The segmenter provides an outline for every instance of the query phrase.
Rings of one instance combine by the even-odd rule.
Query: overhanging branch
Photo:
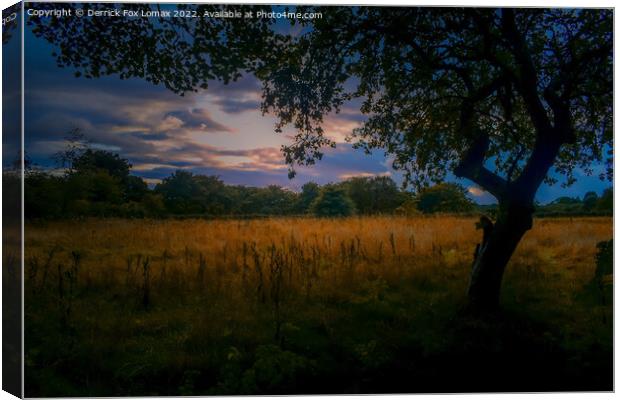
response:
[[[507,181],[498,175],[487,169],[484,165],[485,156],[489,146],[489,140],[488,135],[481,133],[473,142],[457,166],[454,170],[455,177],[466,178],[472,181],[491,194],[499,200],[505,198],[507,187]]]
[[[516,76],[517,87],[523,98],[533,124],[538,135],[546,134],[552,131],[552,126],[538,93],[538,79],[535,68],[526,44],[522,36],[519,32],[516,26],[514,12],[512,9],[506,8],[502,10],[502,31],[507,42],[511,44],[519,72]]]

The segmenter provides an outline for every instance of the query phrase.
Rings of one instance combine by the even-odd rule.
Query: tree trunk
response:
[[[480,244],[475,257],[472,269],[468,291],[469,305],[473,310],[484,311],[491,311],[497,309],[499,305],[499,297],[502,278],[507,264],[524,234],[532,227],[532,217],[533,209],[532,205],[526,206],[504,205],[500,204],[500,209],[497,221],[487,241]]]

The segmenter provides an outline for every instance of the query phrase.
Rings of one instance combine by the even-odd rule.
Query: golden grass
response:
[[[426,354],[440,354],[455,344],[467,346],[469,338],[445,326],[464,301],[474,247],[482,233],[475,230],[475,219],[455,216],[407,217],[376,216],[340,219],[284,218],[245,220],[126,220],[116,219],[28,223],[26,227],[26,377],[33,382],[31,395],[111,395],[106,386],[112,380],[119,388],[117,394],[150,394],[260,393],[288,389],[274,388],[254,377],[250,386],[237,386],[262,360],[272,344],[297,351],[302,357],[281,353],[300,366],[320,354],[330,358],[330,343],[336,343],[361,368],[378,368],[400,355],[397,349],[408,343],[418,343]],[[501,304],[551,326],[549,342],[575,354],[575,366],[595,348],[606,354],[611,347],[611,303],[588,292],[595,270],[596,243],[613,237],[612,218],[557,218],[535,220],[533,229],[526,234],[509,264],[504,281]],[[158,387],[160,370],[181,374],[171,379],[181,388]],[[185,381],[198,370],[205,388],[195,388]],[[52,364],[71,370],[71,376],[60,372],[52,376],[45,366]],[[147,385],[143,387],[134,386],[139,378]],[[80,391],[87,381],[93,387]]]
[[[480,241],[481,232],[474,229],[474,218],[440,216],[436,217],[367,217],[338,219],[288,218],[249,220],[95,220],[31,224],[26,227],[26,264],[33,258],[44,259],[52,248],[58,248],[55,258],[69,264],[72,250],[82,255],[82,271],[95,277],[102,274],[125,274],[128,257],[150,257],[154,280],[163,267],[178,269],[181,274],[190,276],[197,272],[202,258],[206,269],[219,269],[221,273],[237,273],[244,266],[254,270],[255,254],[268,258],[273,248],[295,257],[291,262],[294,268],[304,268],[313,263],[320,264],[337,276],[343,266],[354,267],[356,274],[369,274],[396,280],[419,274],[421,269],[448,269],[461,278],[468,274],[474,245]],[[578,283],[593,277],[596,243],[612,237],[612,222],[610,218],[557,218],[536,220],[533,228],[522,240],[508,267],[508,276],[542,274]]]

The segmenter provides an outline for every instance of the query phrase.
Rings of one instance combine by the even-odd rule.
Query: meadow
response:
[[[423,217],[370,216],[334,219],[301,217],[241,220],[151,220],[95,219],[31,222],[26,225],[25,262],[25,373],[27,396],[78,396],[432,392],[481,391],[612,390],[613,317],[610,276],[596,276],[597,243],[611,239],[614,231],[611,217],[536,219],[507,267],[501,300],[502,312],[483,320],[462,313],[474,247],[481,239],[473,217],[447,216]]]

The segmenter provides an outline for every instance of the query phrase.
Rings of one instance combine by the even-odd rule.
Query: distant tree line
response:
[[[548,204],[538,206],[535,215],[540,216],[553,216],[586,215],[609,215],[613,214],[613,188],[606,188],[599,197],[594,191],[587,192],[582,198],[576,197],[560,197]]]
[[[27,170],[25,181],[25,213],[28,218],[57,218],[91,216],[102,217],[133,217],[200,216],[263,216],[312,215],[330,217],[356,215],[389,214],[397,212],[412,212],[406,209],[407,205],[415,204],[415,198],[411,193],[400,190],[396,183],[389,177],[357,177],[338,183],[321,186],[312,182],[307,183],[297,192],[278,186],[254,187],[225,184],[219,177],[194,174],[183,170],[176,171],[151,188],[142,178],[130,174],[131,163],[108,151],[88,149],[75,158],[61,174],[33,168]]]
[[[470,200],[463,186],[452,183],[442,183],[422,190],[416,195],[402,189],[388,176],[354,177],[341,182],[321,186],[312,182],[304,184],[299,193],[273,184],[264,188],[225,184],[219,177],[199,175],[179,169],[150,189],[142,178],[130,174],[132,166],[129,161],[110,151],[91,148],[80,133],[76,131],[70,135],[66,149],[54,156],[63,172],[57,173],[35,168],[27,161],[25,179],[25,214],[27,218],[116,217],[128,217],[133,218],[179,216],[232,217],[310,215],[324,217],[388,214],[408,215],[438,213],[463,213],[486,212],[491,214],[495,211],[493,206],[481,207]],[[550,214],[611,213],[613,205],[613,193],[610,188],[600,197],[589,191],[582,200],[563,197],[548,205],[539,207],[539,212]],[[11,179],[5,175],[6,184]]]

